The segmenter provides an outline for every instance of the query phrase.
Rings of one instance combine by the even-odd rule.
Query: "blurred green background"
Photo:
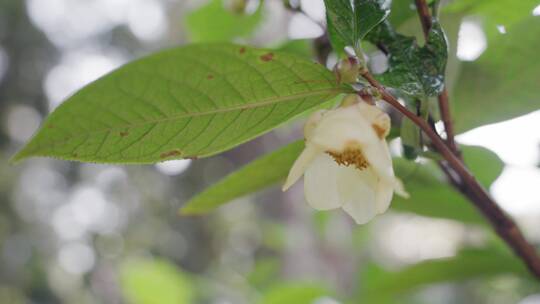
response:
[[[276,187],[236,201],[202,217],[178,217],[178,208],[197,192],[259,156],[301,137],[301,122],[280,129],[219,156],[207,159],[170,161],[153,166],[117,166],[73,163],[48,159],[33,159],[13,167],[6,162],[31,136],[45,116],[65,98],[84,85],[128,61],[160,49],[193,42],[230,41],[287,50],[316,58],[313,46],[324,40],[324,7],[319,0],[291,1],[288,9],[281,0],[248,1],[246,8],[235,7],[233,1],[167,0],[1,0],[0,5],[0,303],[133,303],[137,304],[228,303],[334,304],[339,303],[540,303],[540,287],[462,198],[443,184],[430,181],[433,167],[397,161],[396,166],[414,196],[410,201],[394,201],[394,209],[366,226],[357,226],[342,212],[314,212],[304,203],[301,185],[284,194]],[[511,96],[528,100],[515,106],[492,111],[480,101],[477,112],[485,112],[480,121],[458,104],[457,113],[464,113],[460,131],[501,120],[501,113],[516,116],[533,112],[511,121],[474,129],[458,137],[461,143],[487,147],[498,154],[466,153],[466,160],[487,186],[505,169],[491,187],[492,195],[515,217],[532,243],[540,244],[540,172],[538,168],[540,141],[540,121],[538,85],[538,59],[520,54],[535,54],[539,40],[540,3],[504,1],[458,1],[450,4],[441,17],[452,45],[448,76],[449,88],[459,87],[454,95],[461,100],[479,100],[478,90],[488,93],[490,100]],[[411,1],[395,0],[392,20],[409,34],[422,35]],[[489,71],[488,75],[501,72],[499,60],[504,60],[508,81],[503,85],[474,73]],[[368,48],[373,71],[384,69],[384,55]],[[469,79],[483,80],[484,88],[468,88]],[[330,68],[337,60],[332,52],[324,62]],[[394,153],[399,154],[399,143],[393,143]],[[490,155],[492,163],[485,163],[485,155]]]

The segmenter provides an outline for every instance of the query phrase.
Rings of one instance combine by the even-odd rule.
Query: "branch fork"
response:
[[[530,271],[536,278],[540,279],[540,259],[535,247],[528,243],[520,230],[513,220],[502,210],[483,187],[469,171],[461,158],[460,153],[454,139],[453,125],[449,108],[448,92],[445,88],[438,97],[439,107],[446,134],[446,141],[441,138],[428,122],[410,111],[405,107],[379,83],[367,69],[363,68],[359,74],[372,86],[377,89],[383,100],[389,104],[415,123],[430,139],[433,146],[442,156],[445,160],[440,162],[441,168],[445,173],[451,184],[471,201],[489,221],[497,234],[512,248],[516,255],[520,257]],[[418,12],[426,38],[432,23],[428,5],[425,0],[415,0]]]

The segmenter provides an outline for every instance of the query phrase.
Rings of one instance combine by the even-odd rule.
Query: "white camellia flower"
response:
[[[315,112],[306,123],[304,130],[306,145],[304,150],[295,162],[283,187],[283,191],[287,191],[303,174],[305,197],[308,203],[317,210],[328,210],[342,207],[359,224],[367,223],[378,214],[385,212],[389,206],[394,192],[403,196],[407,197],[400,180],[395,177],[392,165],[392,160],[385,138],[390,130],[390,119],[388,115],[375,106],[362,102],[332,110]]]

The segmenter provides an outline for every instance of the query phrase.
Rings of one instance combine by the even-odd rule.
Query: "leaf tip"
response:
[[[25,159],[31,156],[26,153],[26,149],[24,148],[23,148],[11,157],[8,161],[9,164],[11,165],[15,165],[19,164]]]
[[[183,206],[178,209],[178,215],[181,216],[196,216],[201,215],[205,212],[202,212],[202,211],[192,207],[191,205],[192,204],[188,202],[187,204]]]

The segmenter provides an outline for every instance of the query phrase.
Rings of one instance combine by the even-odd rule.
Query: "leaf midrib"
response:
[[[257,108],[279,103],[312,96],[329,94],[332,93],[347,93],[346,89],[342,87],[332,88],[314,90],[307,92],[285,96],[278,96],[262,100],[257,102],[244,104],[222,109],[216,109],[202,112],[180,113],[179,115],[175,115],[162,118],[154,119],[126,125],[97,130],[89,132],[81,132],[78,134],[65,135],[63,139],[59,140],[47,141],[48,144],[58,144],[68,142],[79,136],[81,133],[89,136],[101,133],[108,133],[143,126],[149,124],[156,124],[192,117],[196,117],[244,110]],[[31,153],[31,151],[37,149],[33,149],[23,154]],[[36,147],[40,147],[39,143]],[[15,156],[15,160],[19,157]]]

